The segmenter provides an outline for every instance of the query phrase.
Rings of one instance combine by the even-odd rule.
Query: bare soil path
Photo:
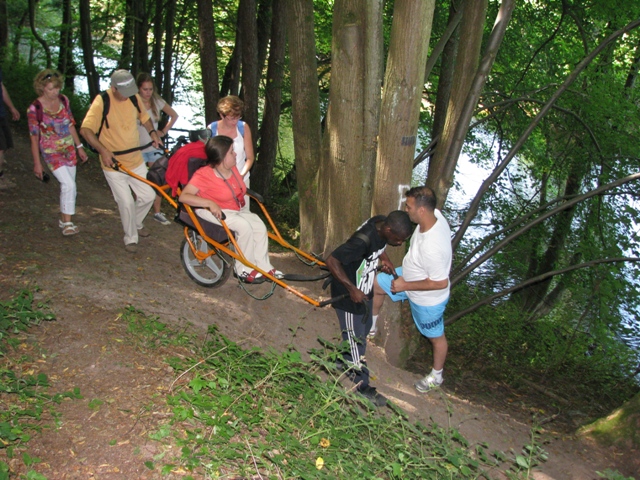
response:
[[[210,324],[217,324],[221,333],[234,341],[280,350],[292,346],[303,354],[318,346],[317,338],[336,339],[339,333],[335,315],[330,308],[317,309],[279,288],[271,298],[261,303],[247,296],[233,279],[213,291],[195,285],[184,273],[178,255],[183,232],[175,225],[163,226],[148,218],[145,224],[153,234],[141,240],[138,252],[130,255],[123,248],[122,231],[117,208],[95,158],[78,169],[77,236],[63,237],[58,226],[59,187],[54,178],[46,185],[34,178],[27,137],[15,134],[17,147],[7,153],[6,173],[17,187],[0,191],[0,300],[7,300],[19,289],[39,287],[38,299],[48,300],[58,320],[33,329],[18,348],[30,360],[21,365],[23,369],[36,368],[50,376],[53,391],[60,392],[79,387],[85,399],[64,401],[57,409],[61,414],[56,428],[45,429],[27,444],[27,451],[43,460],[37,469],[50,479],[137,479],[168,478],[146,468],[143,463],[158,453],[156,444],[147,436],[167,413],[160,394],[166,393],[175,376],[163,361],[162,349],[144,350],[123,340],[126,327],[119,314],[128,304],[173,326],[192,324],[197,331],[204,333]],[[529,442],[531,410],[500,385],[487,386],[489,393],[481,398],[466,395],[460,385],[474,379],[451,379],[441,392],[418,394],[411,385],[419,375],[396,368],[387,363],[383,347],[371,345],[368,356],[377,388],[417,420],[453,426],[472,443],[486,442],[492,450],[518,451]],[[614,468],[629,476],[640,470],[637,453],[605,450],[562,431],[554,431],[551,423],[547,432],[549,459],[534,476],[539,479],[597,479],[596,471]],[[305,267],[289,254],[273,254],[273,264],[285,272],[304,272]],[[318,284],[300,284],[315,297],[322,293]],[[97,410],[91,399],[107,399]],[[20,460],[12,459],[9,464],[20,472]],[[0,460],[8,461],[0,449]]]

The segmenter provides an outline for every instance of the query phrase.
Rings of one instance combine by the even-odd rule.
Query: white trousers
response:
[[[236,240],[240,249],[247,260],[254,265],[267,272],[274,268],[270,262],[268,254],[268,239],[267,230],[265,225],[258,215],[247,211],[222,210],[226,216],[225,222],[231,231],[236,232]],[[221,224],[213,215],[210,211],[204,208],[194,210],[199,217],[219,225]],[[244,265],[240,262],[236,260],[236,270],[239,275],[244,271],[250,273],[252,269]]]
[[[75,179],[76,177],[76,166],[62,166],[52,171],[52,173],[60,183],[60,213],[67,215],[74,215],[75,213],[76,198],[77,192]]]
[[[112,171],[102,170],[110,187],[118,207],[124,232],[124,244],[138,243],[138,230],[142,228],[144,219],[148,213],[156,196],[154,189],[148,185],[124,173],[117,171]],[[143,163],[131,171],[145,179],[148,170],[145,164]],[[135,200],[132,194],[135,194]]]

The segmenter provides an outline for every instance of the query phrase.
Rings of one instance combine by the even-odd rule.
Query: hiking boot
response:
[[[138,233],[139,237],[141,237],[145,238],[150,236],[151,234],[151,232],[147,229],[144,227],[140,228],[142,229],[138,229]]]
[[[375,406],[380,407],[386,406],[388,400],[383,395],[377,392],[376,388],[368,385],[363,388],[358,390],[358,393],[372,402]]]
[[[425,377],[414,384],[415,388],[420,392],[424,393],[439,387],[443,382],[443,380],[438,381],[431,373]]]
[[[138,248],[138,245],[135,243],[129,243],[131,244],[126,244],[125,247],[124,247],[127,252],[132,253],[136,253]]]
[[[153,219],[163,225],[167,225],[171,224],[171,223],[162,212],[158,212],[153,215]]]

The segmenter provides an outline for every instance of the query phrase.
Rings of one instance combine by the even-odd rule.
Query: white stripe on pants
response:
[[[265,225],[258,215],[243,210],[239,211],[229,210],[222,210],[226,216],[225,222],[230,230],[235,232],[238,245],[247,260],[261,269],[267,272],[273,269],[268,256],[268,239],[267,230]],[[200,208],[195,210],[196,214],[200,217],[213,223],[220,225],[220,223],[208,209]],[[252,269],[245,266],[240,262],[236,260],[236,270],[239,274],[246,270],[249,274]]]
[[[67,215],[75,215],[76,196],[77,192],[75,179],[76,177],[76,166],[62,166],[52,171],[52,173],[60,183],[60,213]]]
[[[122,224],[124,231],[124,244],[138,243],[138,229],[143,228],[143,221],[149,211],[156,196],[154,189],[148,185],[132,177],[127,174],[116,171],[112,171],[102,170],[110,187],[119,209]],[[140,166],[130,170],[139,176],[145,178],[148,170],[146,166],[143,162]],[[132,193],[132,191],[135,195],[135,201]]]

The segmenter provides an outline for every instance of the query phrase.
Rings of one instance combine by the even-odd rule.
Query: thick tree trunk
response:
[[[258,94],[259,82],[258,59],[257,22],[257,9],[256,0],[240,0],[238,11],[238,24],[240,31],[242,40],[242,81],[241,96],[245,105],[243,119],[251,128],[254,150],[256,149],[259,134],[258,125]]]
[[[219,97],[218,83],[217,64],[216,41],[213,17],[212,0],[198,0],[198,14],[200,54],[205,110],[205,123],[208,124],[217,117],[216,108]]]
[[[395,4],[389,51],[385,76],[381,112],[379,146],[377,158],[372,214],[383,214],[402,208],[404,192],[410,186],[424,79],[435,1],[416,2],[409,0],[397,0]]]
[[[221,98],[228,95],[238,95],[240,86],[241,47],[242,43],[239,31],[236,28],[236,42],[235,40],[233,51],[225,68],[224,74],[220,90],[220,96]]]
[[[364,85],[366,76],[364,59],[365,43],[365,29],[366,21],[364,0],[336,0],[334,6],[332,37],[332,58],[329,103],[323,140],[323,158],[320,171],[319,197],[322,201],[326,215],[324,244],[322,250],[325,255],[347,239],[364,220],[361,208],[361,190],[363,186],[364,122]]]
[[[257,46],[258,58],[257,63],[259,72],[263,71],[269,49],[270,38],[272,33],[272,18],[276,18],[272,13],[273,5],[273,0],[259,0],[257,11]]]
[[[448,156],[458,125],[461,120],[465,101],[469,94],[474,77],[468,72],[476,72],[479,60],[487,6],[487,0],[466,1],[459,30],[460,39],[456,56],[453,75],[445,80],[451,80],[450,95],[447,99],[446,114],[443,125],[439,115],[438,124],[433,127],[440,129],[438,140],[434,153],[429,164],[426,184],[434,189],[438,202],[438,208],[442,208],[453,180],[453,174],[456,168],[447,168],[448,163],[457,164],[458,157],[453,158]],[[443,62],[443,70],[451,67]],[[437,105],[442,113],[442,104]],[[442,88],[450,88],[447,84]]]
[[[362,186],[360,194],[360,218],[365,218],[370,214],[378,143],[378,137],[380,118],[382,78],[384,65],[383,50],[383,33],[382,28],[383,4],[382,0],[370,0],[365,2],[365,43],[364,58],[366,75],[364,79],[363,89],[364,93],[363,128]]]
[[[288,0],[285,12],[290,61],[294,148],[299,200],[300,226],[300,247],[308,251],[319,251],[322,239],[322,223],[316,221],[323,209],[323,203],[317,199],[317,186],[321,146],[320,107],[314,28],[313,0]]]
[[[279,136],[279,121],[280,117],[286,41],[285,32],[285,0],[273,0],[273,20],[271,24],[271,43],[266,81],[264,114],[260,134],[260,149],[258,157],[253,169],[252,182],[252,188],[268,199],[277,152]]]
[[[410,186],[426,66],[435,4],[435,0],[425,0],[418,2],[410,0],[396,0],[384,82],[379,131],[379,147],[377,153],[372,214],[386,214],[394,210],[401,209],[405,190]],[[400,316],[400,305],[388,302],[384,314],[386,318],[384,333],[385,351],[389,362],[395,365],[404,365],[404,353],[415,350],[416,340],[403,336],[403,322],[411,322],[410,315]],[[387,252],[394,264],[398,265],[402,262],[403,249],[388,248]]]
[[[80,32],[84,66],[86,71],[89,94],[92,99],[100,92],[99,82],[99,77],[95,67],[94,61],[91,32],[90,0],[80,0]]]

